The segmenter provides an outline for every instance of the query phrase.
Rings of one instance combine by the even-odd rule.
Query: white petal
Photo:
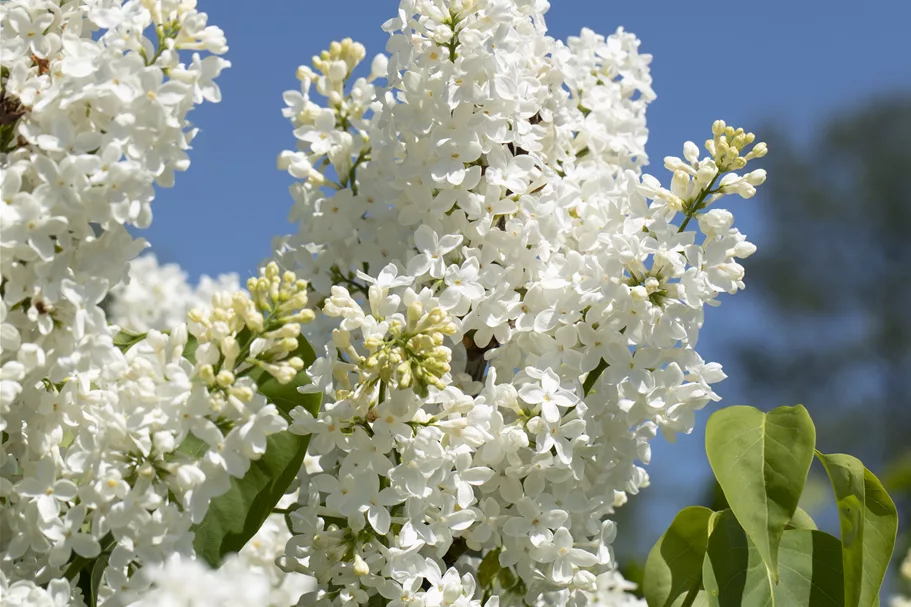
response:
[[[573,573],[573,565],[565,555],[555,560],[553,567],[552,579],[557,584],[567,584],[571,581]]]
[[[390,516],[388,511],[384,507],[375,505],[369,508],[367,512],[367,518],[370,524],[379,534],[384,535],[388,533],[390,525]]]
[[[90,535],[83,533],[77,533],[70,538],[70,542],[74,551],[81,556],[87,558],[93,558],[99,555],[101,551],[99,542]]]
[[[568,554],[569,559],[576,565],[580,567],[589,567],[597,564],[598,560],[597,556],[584,550],[578,549],[571,549]]]
[[[485,483],[493,477],[495,473],[492,469],[485,467],[474,467],[461,472],[460,476],[464,482],[473,485],[480,485]]]
[[[560,422],[561,416],[558,408],[553,401],[543,401],[541,404],[541,414],[545,421],[552,424]]]

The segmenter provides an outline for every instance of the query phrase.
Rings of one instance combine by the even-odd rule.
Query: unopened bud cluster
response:
[[[407,321],[404,325],[398,318],[390,321],[388,333],[383,336],[373,336],[365,340],[365,346],[371,353],[361,365],[368,373],[369,377],[376,376],[398,389],[412,388],[420,397],[428,395],[428,385],[441,390],[447,385],[444,379],[450,371],[451,350],[443,345],[445,336],[456,334],[457,328],[449,314],[438,306],[426,313],[421,302],[413,302],[407,309]]]
[[[365,117],[370,113],[375,95],[373,81],[387,75],[388,61],[384,55],[378,55],[373,59],[369,76],[353,79],[351,74],[367,55],[364,46],[347,38],[339,42],[332,42],[330,48],[313,57],[314,69],[303,65],[297,69],[297,76],[301,83],[301,91],[287,91],[284,99],[290,104],[282,113],[294,123],[294,134],[300,141],[297,151],[284,151],[278,157],[278,167],[314,186],[334,186],[338,189],[349,184],[358,165],[365,160],[368,149]],[[311,101],[311,87],[328,100],[326,107]],[[329,180],[321,170],[330,164],[339,178],[338,184]]]
[[[750,160],[764,157],[769,149],[763,141],[752,145],[756,136],[742,129],[729,126],[722,120],[717,120],[712,125],[713,138],[705,141],[705,148],[711,156],[700,160],[698,147],[691,141],[684,144],[684,159],[670,156],[665,158],[665,167],[673,173],[670,189],[666,189],[652,176],[644,175],[640,189],[647,197],[663,201],[674,211],[683,212],[686,216],[685,222],[726,194],[736,194],[749,199],[756,194],[756,187],[765,182],[766,170],[758,169],[743,175],[732,172],[745,168]]]
[[[712,155],[714,160],[720,171],[724,172],[744,168],[750,159],[764,157],[767,153],[767,145],[763,142],[756,143],[750,152],[741,156],[742,152],[755,141],[755,135],[740,128],[735,128],[726,124],[723,120],[716,120],[712,125],[713,139],[706,140],[705,147]]]
[[[354,69],[366,56],[366,48],[361,44],[349,38],[340,41],[333,41],[328,50],[323,51],[312,59],[313,66],[327,78],[332,85],[333,89],[342,92],[344,83]],[[306,74],[307,68],[302,66],[299,70],[304,70],[303,74],[299,73],[299,77]]]
[[[364,393],[381,382],[390,389],[412,389],[418,396],[426,396],[430,385],[442,390],[448,385],[452,350],[443,344],[445,337],[454,335],[459,330],[451,315],[438,305],[427,306],[418,299],[406,304],[405,315],[395,312],[391,305],[399,306],[399,297],[386,297],[382,287],[374,285],[370,290],[370,302],[374,315],[366,316],[361,308],[344,287],[334,286],[330,297],[324,303],[323,311],[326,316],[343,318],[340,328],[333,330],[333,344],[359,371],[359,378],[355,387],[341,377],[343,398]],[[367,351],[366,355],[360,354],[352,342],[351,331],[357,328],[363,329],[363,346]],[[384,318],[381,311],[394,311],[390,316]]]
[[[255,389],[252,381],[238,382],[239,377],[254,368],[261,368],[281,383],[288,383],[304,368],[304,360],[291,354],[297,349],[301,323],[310,322],[314,317],[313,311],[305,308],[307,304],[307,281],[299,280],[293,272],[280,273],[277,264],[272,263],[262,270],[260,278],[251,278],[247,284],[249,292],[219,293],[214,295],[211,308],[195,308],[188,313],[188,329],[197,341],[195,377],[205,382],[211,393],[210,403],[214,410],[219,410],[234,398],[245,404],[252,399]]]

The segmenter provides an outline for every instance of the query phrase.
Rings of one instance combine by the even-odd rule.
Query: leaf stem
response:
[[[716,181],[721,174],[721,171],[719,171],[704,190],[700,193],[699,197],[695,200],[690,208],[686,212],[686,217],[678,230],[678,234],[685,229],[689,222],[696,214],[700,210],[704,207],[704,201],[710,193]]]

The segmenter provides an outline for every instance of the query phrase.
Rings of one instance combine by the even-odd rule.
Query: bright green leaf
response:
[[[773,581],[755,545],[751,542],[730,509],[715,514],[712,523],[712,529],[702,567],[703,584],[710,607],[742,607],[764,606],[774,604],[772,596]]]
[[[183,357],[195,364],[195,353],[199,345],[197,339],[192,335],[188,335],[188,340],[183,353]]]
[[[218,567],[227,553],[238,552],[263,524],[300,470],[309,442],[309,436],[298,436],[285,431],[271,436],[267,440],[267,451],[260,459],[252,462],[249,470],[242,479],[232,478],[229,491],[213,499],[203,521],[193,528],[195,533],[194,546],[198,555],[203,558],[213,567]]]
[[[703,581],[710,607],[843,607],[843,577],[841,563],[841,549],[838,539],[817,530],[795,529],[785,531],[781,539],[779,552],[781,576],[777,586],[773,581],[757,547],[748,537],[731,512],[726,511],[718,515],[712,532],[703,566]]]
[[[705,590],[700,590],[696,595],[696,596],[692,598],[692,602],[687,604],[682,601],[682,600],[675,603],[674,607],[710,607],[710,604],[708,596]]]
[[[228,492],[213,499],[203,521],[193,528],[196,534],[194,544],[197,554],[214,567],[218,566],[226,554],[239,551],[263,524],[300,470],[309,442],[309,436],[300,436],[284,431],[269,437],[265,454],[258,460],[252,461],[250,468],[242,479],[232,478]],[[297,388],[310,382],[306,372],[302,371],[288,384],[279,384],[274,378],[257,369],[250,375],[257,381],[260,392],[286,416],[295,406],[302,406],[315,416],[318,412],[321,398],[319,393],[300,394]],[[316,358],[308,343],[301,337],[302,344],[295,353],[309,365]],[[181,446],[181,451],[189,452],[203,448],[195,437],[189,437]]]
[[[893,551],[897,529],[897,513],[894,505],[877,478],[865,468],[859,459],[845,454],[822,454],[817,451],[817,456],[823,464],[829,476],[838,505],[843,551],[842,555],[845,578],[845,604],[849,607],[870,607],[875,604]]]
[[[805,407],[798,405],[794,407],[780,407],[766,414],[752,407],[738,406],[721,409],[710,417],[706,431],[706,450],[710,464],[735,516],[756,546],[774,581],[778,579],[778,552],[780,539],[787,524],[793,517],[808,474],[815,446],[815,428]]]
[[[814,530],[818,528],[817,527],[811,516],[804,510],[798,507],[788,524],[786,528]]]
[[[500,549],[490,551],[484,556],[478,568],[478,580],[479,584],[482,589],[488,589],[492,588],[493,584],[499,573],[501,568],[499,561]]]
[[[125,352],[138,343],[145,339],[146,335],[145,333],[137,334],[122,329],[113,337],[113,344],[123,352]]]
[[[814,530],[795,529],[784,532],[780,547],[781,578],[779,584],[775,588],[775,605],[782,607],[796,606],[817,607],[844,607],[844,577],[842,567],[841,545],[838,539],[822,531]]]
[[[698,593],[702,585],[702,565],[708,542],[708,524],[713,512],[707,508],[695,506],[686,508],[679,512],[670,526],[651,550],[646,563],[643,587],[643,592],[649,607],[670,607],[680,603],[689,595]]]

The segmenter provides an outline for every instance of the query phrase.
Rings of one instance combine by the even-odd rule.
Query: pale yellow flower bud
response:
[[[214,385],[216,380],[213,365],[207,364],[199,367],[196,372],[197,377],[204,381],[208,385]]]
[[[234,374],[226,369],[224,369],[219,372],[215,378],[215,382],[219,387],[224,388],[228,387],[234,383],[235,379]]]
[[[368,565],[360,555],[356,554],[355,555],[353,567],[353,570],[356,576],[364,576],[370,574],[370,569]]]

